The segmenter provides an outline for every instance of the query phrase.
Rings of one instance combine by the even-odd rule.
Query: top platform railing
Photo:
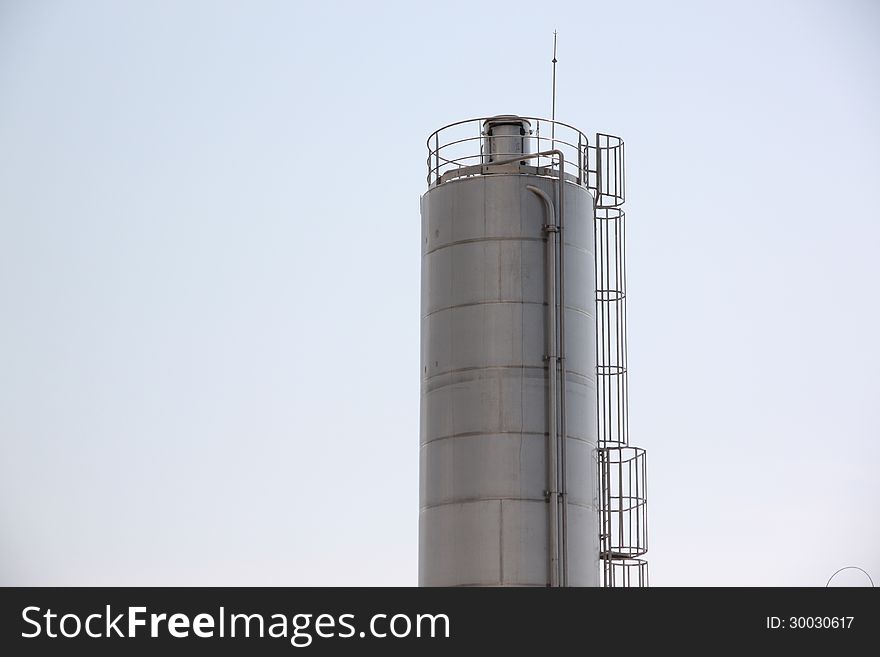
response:
[[[522,120],[529,129],[522,135],[525,152],[537,153],[555,149],[562,152],[566,179],[589,188],[593,194],[597,207],[611,208],[620,206],[625,202],[624,157],[624,141],[619,137],[603,133],[595,133],[592,139],[585,133],[566,123],[538,117],[518,116],[502,118]],[[455,178],[491,173],[492,159],[500,155],[508,155],[513,158],[521,152],[490,154],[486,152],[488,135],[486,131],[487,122],[497,122],[500,117],[479,117],[449,124],[432,133],[428,138],[427,185],[431,187]],[[558,156],[538,156],[525,161],[523,170],[540,175],[558,175]]]

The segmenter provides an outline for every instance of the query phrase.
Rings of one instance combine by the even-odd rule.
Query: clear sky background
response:
[[[822,585],[839,566],[860,565],[880,580],[880,254],[880,2],[865,1],[308,3],[302,2],[0,2],[0,585],[416,585],[417,575],[419,352],[419,198],[425,188],[426,136],[444,123],[501,112],[549,116],[552,31],[560,31],[557,117],[584,130],[617,133],[627,139],[631,442],[648,449],[651,578],[654,585]]]

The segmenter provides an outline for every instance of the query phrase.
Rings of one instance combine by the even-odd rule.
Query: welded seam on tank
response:
[[[469,366],[447,370],[443,370],[442,372],[433,374],[422,378],[430,378],[438,376],[442,374],[449,373],[469,372],[479,370],[490,369],[518,369],[539,370],[542,372],[546,369],[536,365],[532,366],[528,365],[523,366],[519,365],[481,365],[479,366]]]
[[[422,315],[422,319],[441,313],[445,310],[452,310],[456,308],[468,308],[471,306],[488,306],[493,304],[510,303],[517,303],[526,306],[546,306],[547,304],[542,301],[525,301],[521,299],[492,299],[485,301],[467,301],[464,303],[457,303],[453,305],[440,308],[436,308],[425,315]]]
[[[530,374],[527,378],[545,378],[547,369],[536,365],[486,365],[484,366],[472,366],[439,371],[435,373],[422,376],[422,382],[425,386],[434,379],[439,377],[457,374],[476,373],[481,371],[504,370],[521,370],[524,376]],[[581,372],[575,369],[568,369],[566,375],[572,375],[565,380],[580,385],[597,384],[596,372]],[[432,390],[452,384],[477,380],[477,376],[467,379],[461,379],[447,383],[439,383],[429,389]]]
[[[452,377],[463,376],[471,372],[464,373],[453,373],[439,374],[427,379],[423,379],[421,385],[421,390],[422,394],[434,393],[445,388],[454,386],[461,384],[479,383],[485,380],[491,380],[491,377],[482,377],[476,376],[468,378],[458,378],[452,379]],[[571,386],[580,386],[590,389],[597,388],[597,382],[595,378],[591,378],[576,371],[567,371],[566,383]],[[540,379],[540,377],[530,375],[525,378],[532,382]],[[534,367],[529,369],[534,372]]]
[[[546,504],[546,500],[543,495],[532,497],[524,497],[520,495],[490,495],[483,497],[449,498],[449,500],[425,505],[420,505],[420,511],[428,510],[445,506],[450,506],[488,502],[518,501],[525,502],[531,502],[541,504]]]
[[[522,369],[524,374],[529,373],[529,378],[543,378],[539,375],[539,371],[545,373],[546,369],[536,365],[485,365],[483,366],[471,366],[446,370],[429,375],[423,375],[423,383],[440,376],[464,373],[474,373],[484,370],[518,370]],[[587,382],[596,382],[595,376],[595,372],[582,373],[576,370],[569,370],[567,373],[572,375]],[[469,379],[462,378],[454,382],[462,382],[466,381],[477,380],[477,376]],[[572,381],[575,383],[583,384],[583,381]]]
[[[515,496],[511,495],[499,496],[500,495],[481,497],[452,498],[447,501],[424,505],[420,505],[419,510],[424,511],[446,506],[451,506],[498,501],[530,502],[545,505],[547,504],[547,499],[542,495],[538,497],[524,497],[520,495]],[[594,511],[599,508],[595,505],[582,503],[575,500],[568,500],[566,504],[587,510]]]
[[[420,448],[426,447],[432,443],[444,440],[460,439],[465,438],[488,436],[518,436],[522,437],[526,436],[546,438],[548,432],[520,431],[477,431],[459,432],[437,436],[424,441],[420,441]],[[568,432],[566,439],[573,440],[595,447],[596,442]]]
[[[527,242],[543,242],[542,238],[529,237],[525,236],[499,236],[495,237],[489,237],[469,238],[445,243],[423,252],[422,256],[427,256],[447,248],[462,245],[477,243],[502,241],[506,242],[510,241]],[[592,256],[593,252],[586,248],[571,242],[565,242],[566,248],[578,251],[585,255]]]
[[[572,250],[576,250],[581,252],[586,255],[593,255],[593,252],[575,243],[569,242],[565,242],[565,247]]]
[[[499,576],[499,580],[502,584],[504,581],[504,558],[503,560],[504,552],[504,511],[503,502],[505,498],[499,498]]]
[[[543,240],[537,237],[515,236],[505,237],[507,236],[500,236],[496,237],[487,237],[471,238],[445,243],[423,252],[422,256],[430,255],[436,252],[450,247],[467,244],[503,241],[532,242],[542,242]]]
[[[521,335],[520,381],[526,380],[525,347],[524,340],[525,330]],[[524,417],[525,401],[525,385],[520,385],[520,427],[527,425]],[[519,440],[519,447],[518,456],[520,469],[522,470],[524,441],[523,433],[520,433]],[[520,276],[520,291],[521,295],[525,295],[525,288],[524,277]],[[521,314],[520,321],[522,326],[525,326],[525,308],[521,306]],[[520,263],[524,262],[523,245],[521,242],[519,246],[519,251]],[[522,213],[520,213],[521,228],[522,228],[523,218]],[[500,273],[499,269],[499,285],[501,284]],[[502,524],[503,522],[503,503],[502,505]],[[502,554],[503,552],[503,540],[502,542]],[[540,304],[543,309],[544,304]],[[498,405],[500,410],[501,404]]]
[[[454,309],[474,306],[498,304],[514,304],[529,305],[546,306],[546,303],[542,302],[521,300],[486,300],[482,301],[468,302],[446,306],[429,311],[426,315],[422,315],[421,319],[425,319],[435,314]],[[576,306],[566,305],[565,310],[580,314],[590,319],[595,319],[595,313],[591,314],[589,310]]]

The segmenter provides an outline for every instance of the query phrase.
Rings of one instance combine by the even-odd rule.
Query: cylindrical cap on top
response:
[[[526,119],[515,115],[500,115],[486,119],[483,123],[483,139],[482,160],[484,164],[511,158],[521,154],[530,152],[529,139],[531,123]]]

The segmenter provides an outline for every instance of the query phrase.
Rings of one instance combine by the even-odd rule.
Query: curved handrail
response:
[[[426,141],[428,152],[427,163],[427,183],[430,187],[450,179],[445,175],[456,170],[455,176],[481,175],[486,172],[478,165],[487,163],[484,146],[486,137],[485,128],[486,122],[502,118],[519,119],[529,122],[528,131],[524,136],[534,151],[557,150],[562,151],[566,170],[573,174],[571,180],[588,188],[593,195],[597,209],[619,208],[625,201],[624,160],[624,141],[619,137],[604,133],[596,133],[592,138],[571,124],[542,117],[510,115],[478,117],[452,122],[430,133]],[[559,165],[555,158],[548,158],[551,169]],[[539,157],[536,168],[541,169],[543,164]],[[462,171],[472,166],[473,170]]]
[[[427,166],[427,181],[429,187],[442,182],[443,174],[468,166],[485,162],[484,143],[486,136],[484,128],[487,121],[502,118],[498,116],[489,116],[466,119],[450,123],[432,132],[425,141],[428,149]],[[540,117],[518,116],[514,118],[529,122],[528,131],[524,136],[535,152],[557,149],[563,151],[567,171],[572,172],[579,183],[586,181],[589,175],[587,168],[589,139],[586,134],[569,124]],[[474,171],[471,175],[479,175],[482,171]],[[555,166],[555,160],[550,158],[551,166]],[[542,164],[539,159],[538,169]]]

